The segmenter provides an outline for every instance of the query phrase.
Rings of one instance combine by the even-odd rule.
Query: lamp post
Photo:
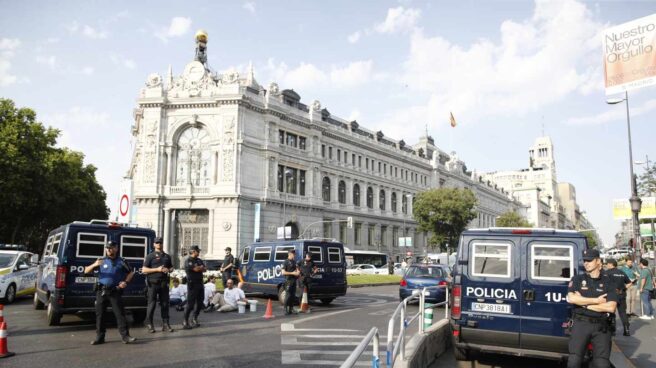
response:
[[[412,195],[410,194],[405,194],[404,197],[406,198],[406,202],[405,211],[402,215],[403,215],[403,246],[405,247],[409,246],[407,245],[406,232],[406,218],[409,206],[408,206],[410,199],[411,201]]]
[[[288,182],[289,178],[293,175],[292,171],[288,168],[284,168],[284,184],[283,188],[285,194],[283,198],[283,216],[282,220],[283,232],[283,236],[285,240],[286,238],[285,226],[286,216],[286,204],[288,193]]]
[[[633,243],[635,251],[635,257],[639,259],[641,257],[642,249],[640,242],[639,215],[641,207],[641,200],[637,193],[636,179],[633,170],[632,146],[629,107],[628,92],[625,91],[625,97],[621,99],[612,99],[605,101],[609,104],[617,104],[622,102],[626,102],[627,125],[629,153],[631,196],[629,200],[631,205],[632,215]]]
[[[652,218],[651,221],[651,232],[652,238],[651,245],[652,251],[654,248],[654,241],[656,241],[656,231],[655,227],[654,218]],[[643,161],[635,161],[636,166],[637,165],[645,165],[645,169],[647,173],[649,172],[650,168],[650,162],[651,162],[648,157],[648,155],[646,155],[646,159],[643,163]],[[649,194],[649,196],[653,196],[654,194],[654,188],[650,186],[648,190]],[[647,247],[645,243],[645,250],[647,250]]]

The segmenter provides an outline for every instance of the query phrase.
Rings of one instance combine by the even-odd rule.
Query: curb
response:
[[[619,347],[613,339],[611,350],[610,360],[611,364],[614,368],[637,368],[624,353]]]
[[[398,282],[395,282],[391,283],[385,283],[367,284],[361,284],[351,285],[347,285],[348,288],[358,288],[365,287],[380,286],[384,286],[399,285],[399,283]]]

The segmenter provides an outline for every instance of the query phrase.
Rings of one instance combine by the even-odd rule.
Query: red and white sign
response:
[[[132,180],[126,179],[121,183],[121,191],[119,194],[118,206],[117,217],[118,222],[123,223],[131,223],[132,205]]]

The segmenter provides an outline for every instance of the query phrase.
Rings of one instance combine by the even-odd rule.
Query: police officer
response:
[[[143,265],[142,272],[147,275],[147,293],[148,303],[146,320],[147,324],[146,328],[151,333],[155,332],[153,321],[153,316],[156,306],[157,300],[159,297],[160,310],[163,323],[162,332],[174,332],[169,323],[169,274],[173,269],[172,261],[170,256],[164,252],[162,244],[163,242],[161,237],[156,237],[154,243],[154,251],[146,256]]]
[[[626,311],[627,288],[631,285],[632,281],[625,273],[617,268],[617,261],[614,259],[608,259],[606,262],[606,268],[605,273],[611,280],[617,293],[618,297],[617,311],[622,322],[624,331],[623,336],[630,336],[629,321]]]
[[[282,275],[286,277],[285,288],[286,293],[284,302],[285,310],[285,315],[296,314],[293,308],[294,300],[296,292],[296,286],[297,280],[300,274],[295,258],[295,249],[289,249],[288,252],[288,258],[284,262],[282,266]]]
[[[204,306],[204,295],[203,274],[206,270],[204,262],[199,258],[200,250],[199,246],[193,245],[190,251],[190,255],[185,261],[185,268],[188,284],[188,297],[184,315],[183,329],[189,329],[200,326],[198,322],[198,317]],[[193,317],[190,324],[189,321],[189,317],[193,310]]]
[[[618,299],[614,284],[609,277],[603,274],[601,261],[599,252],[595,249],[588,249],[583,252],[583,261],[586,273],[573,276],[569,284],[567,301],[574,306],[573,311],[571,333],[569,344],[569,353],[568,368],[581,367],[588,343],[592,344],[593,348],[592,352],[593,356],[592,366],[599,368],[611,366],[609,360],[611,345],[611,334],[609,316],[615,312]]]
[[[232,273],[234,266],[235,261],[234,257],[231,253],[231,248],[226,246],[225,251],[225,257],[220,271],[222,274],[222,281],[224,288],[227,288],[227,280],[232,278]]]
[[[96,338],[90,343],[93,345],[98,345],[105,342],[105,334],[106,330],[103,317],[108,303],[111,304],[112,310],[116,319],[119,332],[125,345],[133,342],[137,340],[129,335],[122,298],[122,293],[132,278],[134,274],[127,262],[118,256],[117,243],[111,240],[105,245],[106,256],[98,260],[84,269],[85,274],[89,274],[99,267],[98,276],[98,282],[96,285],[96,299],[95,303],[96,323]]]
[[[312,275],[316,274],[318,270],[312,258],[312,253],[308,251],[305,255],[305,257],[300,266],[300,284],[303,289],[307,288],[309,294],[309,288],[311,281]]]

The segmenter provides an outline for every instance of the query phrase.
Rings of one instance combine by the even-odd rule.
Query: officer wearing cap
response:
[[[85,274],[90,274],[98,267],[98,282],[95,287],[96,295],[95,307],[96,319],[96,338],[90,343],[93,345],[98,345],[105,342],[105,334],[106,330],[103,317],[108,303],[111,305],[123,343],[128,344],[137,340],[130,336],[126,320],[124,307],[122,299],[122,293],[132,279],[134,272],[123,258],[118,256],[117,243],[111,240],[105,245],[106,256],[97,260],[92,264],[84,268]]]
[[[301,264],[299,268],[300,270],[300,282],[302,289],[307,289],[309,294],[309,289],[313,275],[317,273],[318,269],[314,262],[312,258],[312,253],[308,251],[305,255],[305,257]]]
[[[222,281],[224,288],[227,288],[227,280],[232,278],[232,273],[234,266],[235,260],[234,262],[234,257],[231,253],[231,248],[226,246],[225,251],[225,257],[220,270],[222,274]]]
[[[618,297],[611,279],[602,272],[602,264],[599,252],[595,249],[588,249],[583,252],[583,261],[586,273],[573,276],[569,284],[567,300],[573,306],[571,332],[569,343],[569,351],[568,368],[581,367],[588,343],[592,343],[592,367],[610,367],[609,358],[610,354],[612,333],[610,329],[609,318],[615,311],[618,301]]]
[[[288,252],[288,258],[284,262],[282,266],[282,275],[286,277],[285,288],[286,293],[284,302],[285,310],[285,314],[288,315],[294,313],[296,313],[293,308],[296,291],[296,286],[297,280],[300,274],[298,266],[295,259],[295,249],[289,249]]]
[[[146,321],[146,328],[151,333],[155,332],[153,321],[153,316],[158,298],[159,300],[161,316],[163,323],[162,332],[174,332],[169,323],[169,274],[173,269],[172,261],[170,256],[164,252],[162,243],[164,242],[160,236],[154,239],[154,251],[147,255],[143,264],[142,272],[147,275],[147,295],[148,303]]]
[[[629,323],[628,317],[626,311],[626,305],[627,289],[632,283],[631,279],[622,271],[617,268],[617,261],[614,259],[607,259],[605,273],[611,280],[618,295],[617,313],[618,313],[622,322],[624,331],[623,336],[630,336]]]
[[[199,258],[200,250],[198,245],[193,245],[190,250],[190,255],[185,261],[185,268],[188,284],[188,297],[184,315],[183,329],[189,329],[200,326],[198,322],[198,317],[204,306],[204,295],[203,274],[206,270],[204,262]],[[189,317],[193,310],[193,317],[190,324]]]

